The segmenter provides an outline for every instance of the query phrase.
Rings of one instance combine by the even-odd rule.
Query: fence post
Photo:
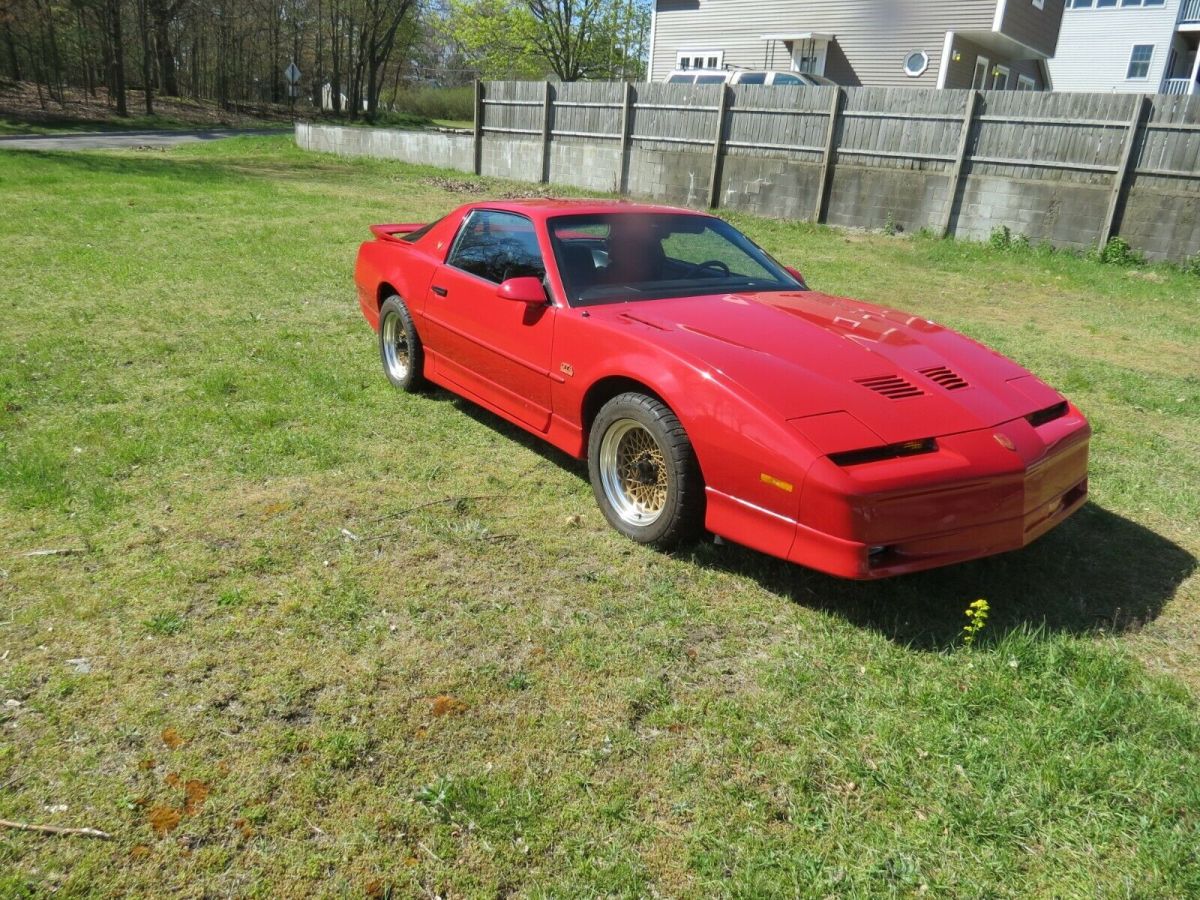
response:
[[[834,145],[842,96],[842,91],[840,87],[834,87],[832,100],[829,112],[829,120],[820,170],[812,221],[816,223],[822,222],[830,184],[830,174],[834,149]]]
[[[482,145],[484,121],[484,86],[482,81],[477,79],[474,83],[474,144],[473,171],[475,175],[480,175],[482,168]]]
[[[554,100],[553,85],[548,79],[544,84],[543,106],[541,168],[540,183],[549,183],[550,154],[552,131],[552,117]]]
[[[729,101],[731,90],[727,84],[722,84],[718,109],[708,196],[708,207],[717,208],[719,201],[718,193],[720,185],[722,164],[724,149],[724,136],[729,108]]]
[[[1129,174],[1134,148],[1149,98],[1145,95],[1138,95],[1134,104],[1120,163],[1115,175],[1105,220],[1102,225],[1098,247],[1102,252],[1111,238],[1117,217],[1122,191]]]
[[[628,179],[631,157],[632,135],[632,117],[634,97],[634,88],[632,82],[625,82],[621,127],[621,155],[620,170],[618,182],[618,191],[621,195],[628,193]]]
[[[947,188],[948,194],[942,220],[940,236],[944,238],[949,235],[954,206],[962,180],[962,175],[968,151],[970,134],[980,95],[977,91],[971,90],[967,99],[955,161],[950,174]]]

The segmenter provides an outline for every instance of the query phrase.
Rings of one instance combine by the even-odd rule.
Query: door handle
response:
[[[431,287],[431,290],[437,295],[445,298],[448,294],[448,289],[436,285]]]

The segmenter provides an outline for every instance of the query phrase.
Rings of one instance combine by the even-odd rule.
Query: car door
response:
[[[505,279],[526,276],[545,277],[545,265],[532,220],[506,211],[474,210],[466,217],[445,261],[435,272],[425,304],[425,320],[434,331],[430,345],[435,349],[436,372],[462,389],[542,432],[550,426],[551,386],[549,375],[555,313],[553,305],[533,307],[499,297],[496,290]]]

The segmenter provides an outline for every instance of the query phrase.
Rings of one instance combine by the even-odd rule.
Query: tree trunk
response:
[[[4,30],[5,42],[9,58],[9,70],[14,81],[22,81],[22,72],[15,42],[12,32],[10,23],[5,22]]]
[[[153,20],[154,42],[158,65],[160,92],[169,96],[179,96],[179,87],[176,62],[170,38],[170,23],[179,10],[169,8],[163,0],[150,3],[150,12]]]
[[[141,65],[145,110],[147,116],[152,116],[154,112],[153,105],[153,89],[152,84],[153,66],[147,5],[148,0],[138,0],[138,18],[142,49],[142,56]]]
[[[330,20],[331,30],[331,49],[332,67],[330,84],[331,92],[331,108],[335,115],[340,115],[342,111],[341,98],[341,84],[340,47],[341,41],[339,23],[338,7],[335,2],[332,7]]]
[[[115,92],[116,111],[119,116],[128,116],[125,77],[124,41],[122,33],[121,8],[121,0],[108,0],[109,24],[112,41],[112,71],[109,86],[110,98]]]

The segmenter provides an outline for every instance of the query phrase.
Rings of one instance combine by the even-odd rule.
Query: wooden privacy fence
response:
[[[1011,220],[1015,231],[1065,244],[1107,243],[1127,219],[1134,234],[1169,226],[1170,232],[1143,241],[1155,256],[1182,257],[1200,251],[1200,97],[864,88],[596,83],[491,82],[475,84],[474,172],[561,183],[578,183],[712,207],[727,206],[839,224],[879,225],[883,215],[940,233],[978,234]]]

